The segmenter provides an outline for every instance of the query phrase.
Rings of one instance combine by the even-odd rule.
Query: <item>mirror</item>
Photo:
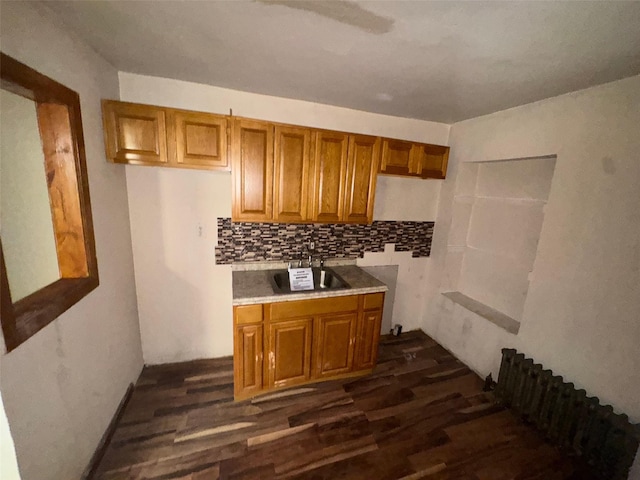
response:
[[[0,309],[2,329],[7,350],[13,350],[97,287],[98,278],[79,100],[77,93],[10,57],[2,53],[0,69],[1,82],[0,97]]]
[[[0,227],[5,263],[11,296],[14,302],[19,300],[55,281],[60,278],[51,210],[45,172],[45,163],[38,126],[36,104],[33,100],[22,97],[3,89],[0,92]]]

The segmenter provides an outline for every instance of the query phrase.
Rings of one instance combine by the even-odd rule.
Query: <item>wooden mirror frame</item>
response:
[[[99,283],[81,117],[79,95],[74,91],[12,58],[0,52],[0,75],[3,89],[32,100],[36,103],[37,116],[45,161],[46,176],[53,223],[60,278],[56,281],[15,302],[12,301],[0,237],[0,319],[7,351],[11,351],[47,325],[97,287]]]

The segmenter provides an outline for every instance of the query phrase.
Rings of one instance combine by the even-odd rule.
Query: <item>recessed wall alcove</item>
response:
[[[533,269],[544,218],[544,210],[549,194],[556,161],[555,155],[532,158],[466,163],[461,163],[456,183],[452,219],[447,245],[446,274],[441,286],[444,295],[450,299],[513,334],[518,333],[529,286],[530,275]]]

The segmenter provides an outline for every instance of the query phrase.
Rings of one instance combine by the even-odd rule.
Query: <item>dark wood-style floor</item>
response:
[[[177,479],[188,480],[239,479],[396,479],[543,480],[577,478],[573,461],[545,443],[538,434],[495,403],[491,395],[481,391],[483,382],[461,362],[422,332],[408,332],[399,337],[382,337],[378,366],[372,375],[360,378],[328,382],[295,388],[240,402],[233,402],[232,358],[145,367],[94,478],[104,479]]]

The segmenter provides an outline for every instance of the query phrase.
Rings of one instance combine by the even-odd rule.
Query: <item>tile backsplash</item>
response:
[[[362,258],[365,252],[383,252],[385,244],[395,244],[395,251],[412,251],[412,257],[424,257],[430,254],[434,222],[390,221],[375,221],[370,225],[344,224],[300,224],[231,222],[231,218],[218,218],[218,244],[215,248],[216,264],[230,264],[240,262],[273,261],[287,261],[299,258],[306,253],[310,241],[315,242],[314,256],[318,257],[331,258]]]

